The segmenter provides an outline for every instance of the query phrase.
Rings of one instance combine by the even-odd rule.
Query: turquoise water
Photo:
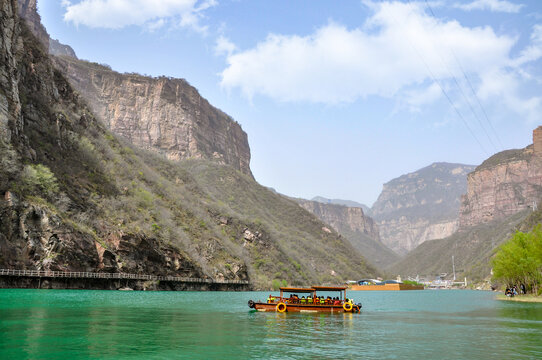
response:
[[[251,311],[246,304],[249,299],[265,299],[269,293],[247,292],[140,292],[0,289],[0,359],[246,359],[283,359],[287,358],[342,359],[542,359],[542,304],[517,303],[496,301],[493,293],[471,291],[348,292],[348,296],[363,304],[362,314],[337,314],[263,313]]]

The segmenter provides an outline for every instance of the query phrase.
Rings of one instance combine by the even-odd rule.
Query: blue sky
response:
[[[248,134],[252,155],[251,167],[257,181],[287,195],[308,198],[318,195],[353,200],[371,205],[377,198],[385,182],[433,163],[443,161],[476,165],[500,150],[524,147],[532,142],[532,130],[542,123],[542,1],[469,0],[429,1],[309,0],[71,0],[37,1],[42,20],[52,37],[72,46],[80,58],[108,64],[116,71],[185,78],[212,104],[232,116]]]

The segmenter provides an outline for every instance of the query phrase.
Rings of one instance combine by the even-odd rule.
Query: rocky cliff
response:
[[[318,283],[340,283],[349,278],[377,275],[375,269],[367,265],[362,255],[333,230],[325,229],[325,224],[293,202],[278,195],[257,184],[252,177],[233,168],[207,160],[170,161],[163,156],[137,147],[112,133],[93,113],[61,72],[54,67],[46,48],[18,18],[16,0],[1,0],[0,5],[0,162],[0,268],[103,272],[117,272],[240,280],[249,280],[255,288],[269,288],[274,282],[295,285]],[[167,283],[154,284],[162,289],[168,289]]]
[[[520,150],[509,150],[496,154],[485,161],[473,172],[468,175],[468,190],[461,200],[460,221],[460,228],[463,229],[480,224],[484,224],[496,219],[501,219],[531,207],[542,199],[542,151],[535,151],[535,146],[532,145]]]
[[[136,145],[151,150],[155,150],[173,160],[192,159],[209,159],[222,164],[226,164],[246,174],[250,174],[250,152],[247,136],[239,124],[226,114],[210,105],[207,101],[199,95],[198,91],[184,80],[164,77],[152,78],[134,74],[122,74],[115,72],[104,66],[67,57],[55,58],[56,65],[68,78],[76,90],[82,94],[98,117],[115,133],[120,135]]]
[[[71,47],[49,37],[36,10],[36,0],[19,0],[19,14],[26,22],[31,31],[55,58],[55,66],[65,74],[72,85],[85,99],[89,104],[91,109],[113,132],[122,136],[138,146],[161,153],[173,160],[192,159],[206,159],[229,165],[243,173],[251,175],[250,166],[250,151],[247,135],[238,123],[225,113],[209,104],[186,80],[166,77],[153,78],[136,74],[122,74],[112,71],[109,67],[87,61],[79,60]]]
[[[450,278],[453,271],[452,255],[455,263],[456,277],[461,281],[464,277],[468,278],[469,283],[481,281],[490,276],[491,270],[490,258],[495,254],[496,248],[508,239],[516,230],[523,231],[530,231],[533,226],[532,221],[540,222],[540,212],[535,219],[529,219],[531,212],[526,209],[515,214],[502,219],[496,220],[470,227],[461,231],[456,232],[447,238],[427,241],[423,243],[415,249],[407,254],[404,258],[387,269],[391,274],[399,275],[403,277],[421,275],[431,279],[436,275],[443,273],[448,273]]]
[[[457,228],[461,194],[466,193],[466,178],[468,173],[474,170],[474,166],[444,163],[436,163],[427,167],[392,180],[384,185],[382,192],[372,208],[372,215],[378,225],[382,242],[399,254],[404,254],[412,250],[425,241],[450,236]]]
[[[50,38],[52,39],[49,39],[49,53],[56,56],[65,56],[77,59],[77,57],[75,51],[68,45],[63,44],[58,41],[59,40],[54,39]]]
[[[312,201],[301,199],[295,199],[302,207],[311,212],[338,231],[341,228],[347,228],[351,231],[362,233],[376,240],[380,239],[378,228],[373,219],[365,215],[363,209],[359,207],[348,207],[343,205],[331,204],[326,204],[316,201]]]
[[[398,260],[398,255],[388,248],[381,242],[378,228],[373,219],[365,215],[362,207],[350,207],[329,203],[325,204],[321,202],[301,199],[295,199],[302,207],[315,215],[324,222],[328,224],[339,233],[349,240],[351,244],[369,259],[371,263],[380,268],[383,268]]]
[[[359,203],[355,201],[350,200],[338,199],[329,199],[324,197],[318,196],[311,198],[312,201],[314,201],[326,204],[330,204],[341,205],[349,207],[358,208],[362,208],[363,210],[364,215],[367,216],[371,217],[372,213],[371,208],[364,204]]]

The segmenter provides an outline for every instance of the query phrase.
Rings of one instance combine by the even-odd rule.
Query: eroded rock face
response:
[[[326,204],[319,202],[300,199],[295,200],[304,208],[315,215],[326,223],[332,226],[338,233],[343,227],[347,227],[350,231],[363,233],[376,240],[380,239],[378,228],[373,219],[365,215],[362,208],[356,207],[348,207],[340,205]]]
[[[398,256],[381,242],[379,232],[379,228],[373,219],[365,215],[363,209],[359,207],[349,207],[341,205],[299,199],[295,199],[302,207],[312,213],[324,222],[328,224],[337,232],[343,236],[373,264],[381,268],[385,267],[398,259]],[[331,233],[331,230],[327,227],[322,227],[323,232]]]
[[[41,18],[37,11],[37,0],[17,0],[18,6],[18,13],[21,18],[26,20],[26,23],[30,30],[36,37],[45,47],[46,50],[49,45],[49,36],[45,28],[41,23]]]
[[[19,31],[17,22],[18,20],[15,14],[17,10],[17,2],[14,0],[10,1],[2,1],[0,4],[0,53],[2,56],[0,63],[0,88],[4,90],[0,92],[0,142],[9,143],[11,140],[11,132],[20,126],[21,106],[19,99],[19,95],[15,56],[17,49],[21,47],[18,43],[18,35]]]
[[[65,57],[55,59],[58,67],[65,73],[76,90],[80,92],[89,103],[95,114],[114,132],[143,148],[157,151],[166,155],[169,159],[176,160],[198,158],[210,159],[222,164],[227,164],[244,173],[251,175],[250,166],[250,152],[247,136],[238,123],[221,111],[215,108],[199,95],[198,91],[184,80],[164,77],[152,78],[134,74],[121,74],[113,71],[106,67]]]
[[[542,197],[542,154],[536,153],[532,145],[524,149],[518,150],[509,150],[496,154],[487,160],[468,176],[468,191],[462,198],[460,216],[460,229],[464,229],[475,225],[487,223],[495,219],[501,219],[526,209],[539,202]]]
[[[427,167],[395,179],[385,184],[382,192],[372,208],[373,216],[378,225],[382,242],[399,254],[404,254],[412,250],[420,244],[428,240],[444,238],[456,231],[461,195],[466,192],[466,175],[476,167],[460,164],[436,163]]]
[[[49,37],[37,12],[36,0],[18,0],[19,14],[26,22],[31,31],[52,55],[56,55],[55,65],[63,71],[72,85],[88,101],[92,111],[114,132],[143,148],[160,152],[173,160],[200,158],[212,160],[222,164],[226,164],[251,176],[250,165],[250,151],[247,134],[242,130],[241,126],[225,113],[209,104],[186,80],[166,77],[154,78],[133,74],[121,74],[113,71],[106,66],[79,60],[71,47]]]
[[[24,204],[14,205],[5,200],[0,202],[0,211],[2,215],[0,219],[0,267],[15,269],[30,269],[60,271],[95,271],[99,262],[93,237],[75,230],[64,224],[61,218],[42,206]]]
[[[457,219],[448,221],[436,222],[431,222],[430,220],[421,218],[417,219],[410,219],[405,216],[395,219],[383,220],[379,222],[380,232],[382,239],[386,239],[385,244],[399,253],[404,254],[414,249],[420,244],[428,240],[441,239],[449,236],[455,232],[458,227],[458,223]]]
[[[68,56],[77,59],[77,57],[75,51],[68,45],[63,44],[58,41],[58,40],[50,38],[49,43],[49,53],[56,56]]]

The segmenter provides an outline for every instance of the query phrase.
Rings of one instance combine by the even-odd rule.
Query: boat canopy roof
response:
[[[315,292],[315,289],[313,288],[303,288],[285,287],[280,287],[280,291],[285,292],[304,293],[311,293]]]
[[[345,286],[312,286],[313,289],[317,291],[342,291],[347,289],[347,287]]]

